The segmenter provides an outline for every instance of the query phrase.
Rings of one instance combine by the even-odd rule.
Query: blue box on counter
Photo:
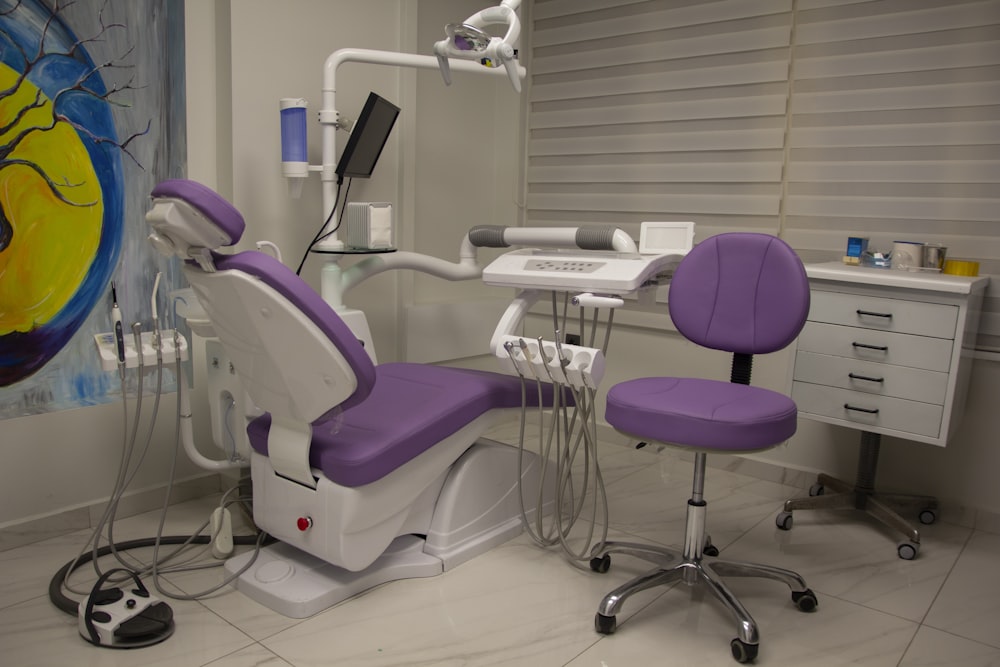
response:
[[[869,239],[866,237],[849,237],[847,245],[847,251],[843,259],[844,264],[860,265],[862,256],[868,248]]]

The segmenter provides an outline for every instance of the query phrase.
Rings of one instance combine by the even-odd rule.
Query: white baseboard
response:
[[[0,526],[0,551],[6,550],[81,530],[91,529],[97,524],[106,507],[107,500],[68,509],[46,515],[29,517]],[[126,494],[118,505],[117,518],[121,519],[161,508],[163,504],[166,485],[144,489]],[[180,481],[174,484],[171,495],[171,505],[220,492],[224,483],[217,472]]]

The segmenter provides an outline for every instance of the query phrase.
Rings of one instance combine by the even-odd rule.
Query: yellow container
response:
[[[979,272],[979,262],[966,260],[945,259],[942,271],[945,274],[965,276],[978,276]]]

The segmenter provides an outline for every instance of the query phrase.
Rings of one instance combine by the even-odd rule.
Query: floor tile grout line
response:
[[[977,530],[971,528],[953,562],[942,580],[941,584],[920,620],[921,625],[925,624],[927,617],[954,571],[966,550]]]

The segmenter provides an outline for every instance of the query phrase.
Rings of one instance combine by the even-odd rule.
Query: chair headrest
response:
[[[185,260],[191,259],[206,260],[210,257],[210,251],[237,243],[245,230],[245,221],[237,209],[220,195],[211,189],[195,181],[184,179],[172,179],[161,182],[152,190],[153,206],[146,216],[146,220],[153,230],[148,239],[158,251],[167,256],[175,255]]]

